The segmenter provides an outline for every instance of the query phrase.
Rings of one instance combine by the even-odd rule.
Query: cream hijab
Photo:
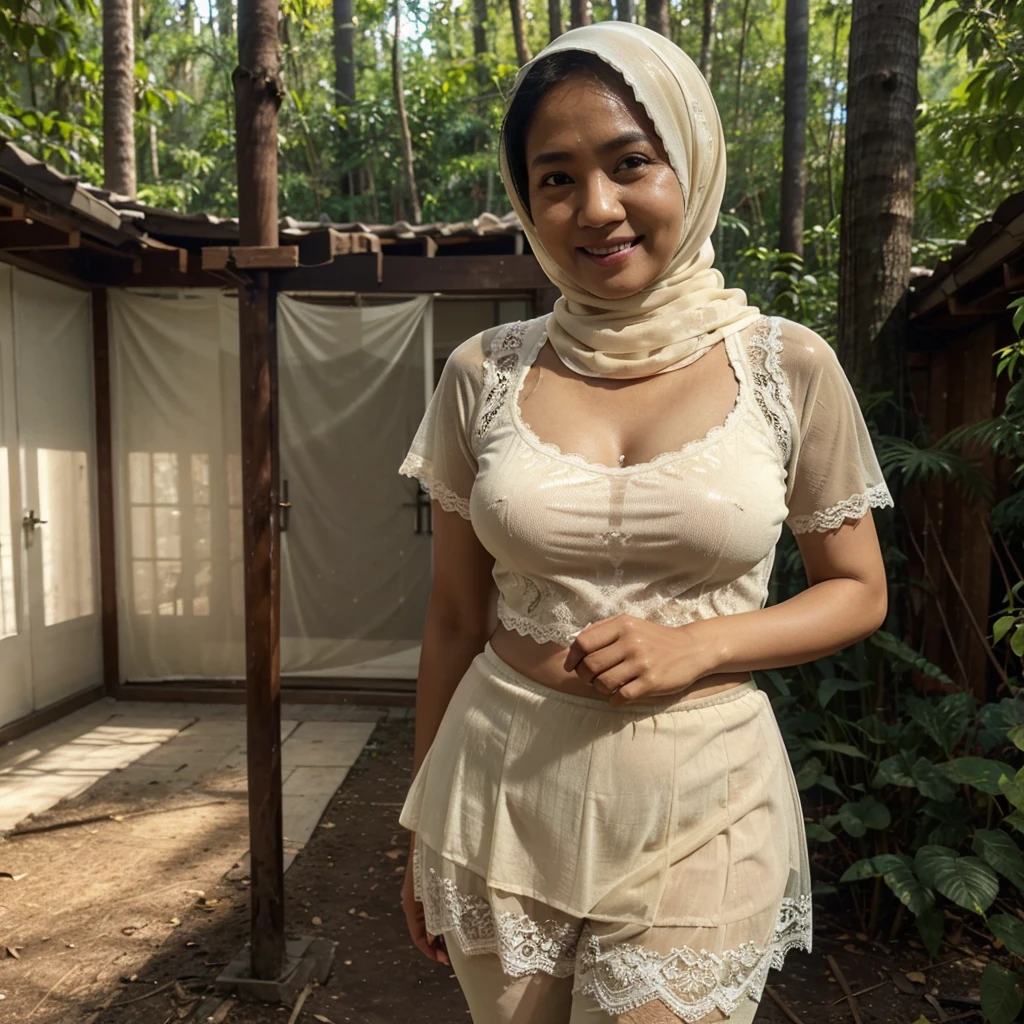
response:
[[[743,290],[725,288],[722,274],[713,267],[714,253],[710,238],[719,214],[726,179],[726,147],[722,126],[710,89],[696,65],[672,42],[652,30],[628,23],[605,22],[565,32],[519,71],[513,87],[512,96],[534,62],[557,51],[578,50],[595,54],[620,73],[652,120],[682,187],[685,206],[684,221],[676,252],[661,276],[642,291],[620,299],[602,299],[568,278],[544,249],[514,187],[502,144],[499,148],[504,186],[542,269],[561,293],[547,326],[548,337],[557,354],[570,369],[587,376],[630,378],[648,376],[687,366],[725,336],[743,329],[759,316],[758,308],[748,305]]]

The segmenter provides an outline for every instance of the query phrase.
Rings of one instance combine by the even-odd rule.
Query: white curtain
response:
[[[415,489],[395,472],[425,405],[424,321],[432,303],[428,296],[385,306],[339,307],[280,295],[278,309],[281,471],[291,504],[282,541],[282,673],[295,676],[413,678],[430,579],[429,544],[416,535]],[[124,676],[134,679],[244,676],[240,430],[237,300],[205,289],[158,294],[111,290],[110,301],[121,650]]]

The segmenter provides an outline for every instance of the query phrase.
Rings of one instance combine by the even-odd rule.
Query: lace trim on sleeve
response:
[[[793,534],[802,534],[812,532],[826,532],[835,530],[842,526],[846,519],[862,519],[870,508],[892,507],[894,503],[887,485],[883,482],[869,488],[866,492],[854,495],[826,509],[817,510],[811,514],[791,517],[787,522]]]
[[[792,446],[791,424],[792,416],[791,401],[788,383],[781,365],[780,355],[783,348],[780,323],[777,318],[765,316],[759,321],[748,343],[749,347],[754,397],[771,430],[784,464],[788,464]]]
[[[431,463],[418,455],[408,454],[399,469],[399,474],[418,479],[430,494],[431,498],[437,501],[446,512],[456,512],[467,520],[471,520],[469,500],[460,496],[438,480],[433,474]]]

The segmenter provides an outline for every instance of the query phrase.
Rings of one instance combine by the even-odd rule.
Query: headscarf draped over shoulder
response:
[[[503,183],[542,269],[561,293],[548,322],[548,337],[562,361],[582,375],[624,378],[649,376],[688,365],[724,337],[749,325],[760,315],[741,289],[725,289],[722,274],[715,268],[711,236],[718,219],[726,181],[726,146],[719,114],[707,82],[693,61],[674,43],[654,31],[630,23],[604,22],[569,31],[556,39],[517,73],[512,96],[536,61],[559,51],[574,50],[595,54],[621,74],[654,125],[680,183],[686,207],[676,252],[660,277],[639,293],[616,299],[600,298],[568,278],[544,249],[513,184],[503,146],[499,146]]]

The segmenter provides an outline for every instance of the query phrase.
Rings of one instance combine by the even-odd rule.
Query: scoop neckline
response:
[[[727,359],[738,385],[734,404],[722,422],[713,426],[702,436],[689,440],[678,448],[667,450],[646,461],[624,466],[612,466],[592,461],[577,453],[565,452],[555,443],[542,440],[521,415],[519,396],[525,384],[527,373],[547,339],[546,328],[532,348],[529,359],[520,358],[516,386],[509,389],[510,417],[518,436],[532,448],[553,459],[592,472],[618,476],[633,475],[661,467],[666,464],[691,455],[720,439],[739,420],[748,390],[748,380],[743,361],[739,353],[739,332],[732,332],[724,337]]]

